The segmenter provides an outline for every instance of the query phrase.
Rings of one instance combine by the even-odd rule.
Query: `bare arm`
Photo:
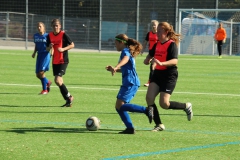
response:
[[[172,59],[164,62],[160,62],[160,61],[154,58],[153,57],[152,61],[161,66],[167,66],[165,67],[173,66],[177,65],[178,61],[178,59]]]
[[[63,48],[58,48],[59,53],[60,52],[63,52],[67,50],[69,50],[73,48],[74,48],[74,43],[72,42],[71,44]]]
[[[32,58],[35,58],[36,52],[37,52],[36,47],[36,46],[35,44],[33,55],[32,53]]]
[[[129,57],[128,56],[124,56],[124,57],[115,67],[109,66],[106,67],[106,70],[111,72],[113,76],[116,72],[121,72],[121,68],[120,70],[121,66],[122,66],[126,64],[129,60]]]
[[[152,60],[153,57],[152,57],[148,54],[144,60],[144,62],[142,62],[146,65],[149,65]]]
[[[55,44],[51,43],[50,43],[49,47],[46,48],[46,50],[50,52],[50,50],[53,50],[53,45]]]

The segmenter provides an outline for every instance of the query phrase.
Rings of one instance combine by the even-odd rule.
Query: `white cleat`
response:
[[[183,110],[186,112],[188,121],[191,121],[192,117],[193,117],[192,104],[188,102],[187,104],[186,102],[186,108]]]
[[[154,132],[161,131],[165,130],[165,128],[164,124],[160,124],[158,125],[157,125],[153,128],[155,129],[150,130]]]

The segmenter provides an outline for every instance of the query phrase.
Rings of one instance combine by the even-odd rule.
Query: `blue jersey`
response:
[[[135,64],[135,60],[130,53],[129,49],[128,48],[124,48],[121,53],[120,57],[120,61],[122,60],[124,56],[128,56],[129,58],[129,60],[125,65],[121,66],[122,78],[122,85],[125,86],[133,85],[140,86],[140,81],[137,74]]]
[[[38,33],[34,34],[34,37],[33,37],[35,45],[36,45],[36,49],[38,53],[38,56],[44,55],[45,56],[49,53],[46,49],[47,39],[48,33],[43,33],[45,34],[41,35]]]
[[[43,33],[45,34],[41,35],[38,33],[34,34],[34,37],[33,37],[36,48],[37,53],[38,51],[36,63],[36,68],[35,72],[38,73],[41,71],[45,71],[44,72],[49,70],[50,60],[50,55],[48,51],[46,49],[47,39],[48,33]]]

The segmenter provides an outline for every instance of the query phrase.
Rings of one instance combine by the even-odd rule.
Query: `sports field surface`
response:
[[[38,95],[41,90],[40,82],[35,75],[35,59],[31,58],[32,51],[0,50],[0,159],[5,160],[11,159],[22,160],[109,160],[121,159],[126,160],[138,160],[238,160],[240,156],[240,56],[223,56],[222,60],[214,56],[192,55],[179,55],[179,79],[171,100],[175,101],[192,103],[194,115],[192,121],[188,121],[185,112],[177,110],[165,110],[160,108],[157,99],[156,103],[166,130],[161,132],[150,132],[154,125],[149,123],[147,118],[144,114],[134,113],[130,114],[136,130],[136,135],[122,135],[117,133],[125,128],[114,108],[117,93],[121,84],[121,74],[112,75],[104,69],[106,65],[117,65],[120,52],[106,53],[69,52],[70,61],[64,81],[70,92],[74,97],[74,102],[72,108],[60,108],[65,103],[56,84],[52,84],[50,93],[46,95]],[[131,103],[146,106],[145,96],[148,89],[142,85],[148,81],[149,67],[143,64],[146,53],[142,56],[138,56],[136,60],[137,71],[141,81],[141,87]],[[85,120],[91,116],[97,116],[101,121],[101,128],[97,131],[88,131],[85,126]],[[45,75],[53,82],[52,68]]]

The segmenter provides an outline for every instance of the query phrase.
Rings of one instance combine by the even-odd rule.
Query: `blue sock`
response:
[[[137,105],[136,104],[132,104],[126,103],[127,104],[123,104],[120,109],[120,111],[126,111],[135,112],[142,113],[146,113],[146,107]]]
[[[124,123],[127,128],[134,128],[133,124],[132,123],[131,119],[128,113],[126,112],[128,111],[119,111],[117,108],[116,110]]]
[[[47,90],[47,86],[48,80],[45,76],[44,78],[41,78],[42,86],[43,90]]]

